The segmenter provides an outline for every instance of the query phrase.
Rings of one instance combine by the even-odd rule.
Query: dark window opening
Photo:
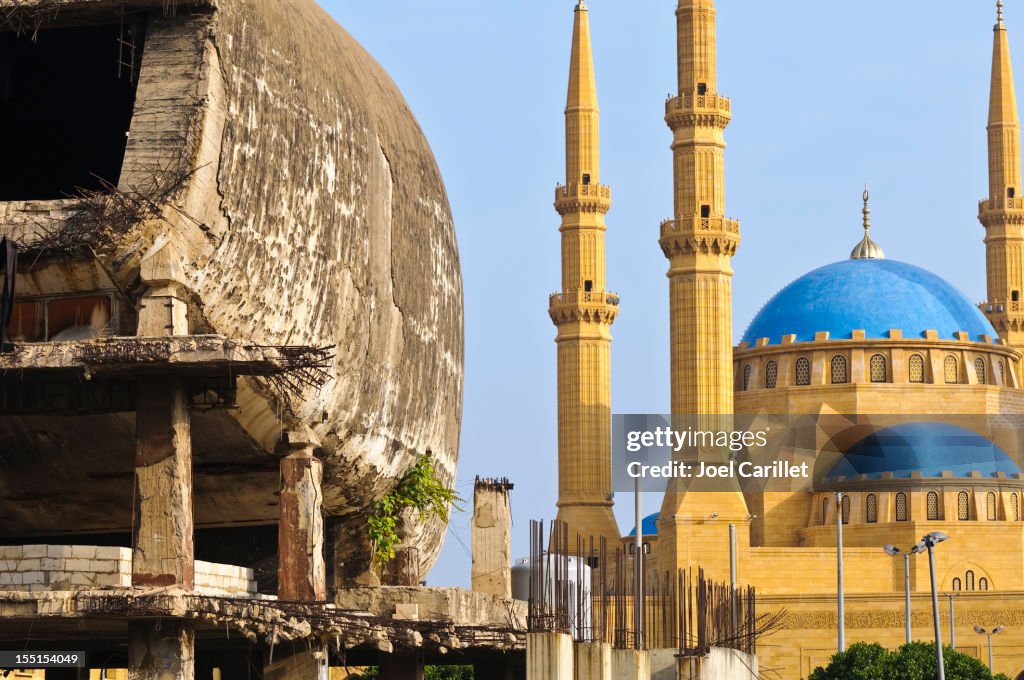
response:
[[[105,182],[116,185],[119,180],[134,104],[136,85],[120,63],[120,25],[49,29],[39,31],[34,43],[31,30],[20,35],[10,32],[0,33],[0,129],[4,130],[3,146],[6,162],[0,165],[0,201],[56,199],[74,195],[78,189],[103,190]]]
[[[702,205],[700,210],[702,218],[709,218],[711,210],[710,205]]]
[[[1007,197],[1013,199],[1011,198],[1015,198],[1015,188],[1010,186],[1007,190]]]
[[[1015,290],[1014,290],[1012,291],[1011,292],[1011,301],[1015,302],[1019,301],[1019,291]]]
[[[591,280],[585,280],[584,284],[584,288],[585,292],[592,292],[593,290],[593,281]]]
[[[707,95],[707,83],[697,83],[697,95]]]
[[[17,302],[14,306],[8,331],[8,338],[13,342],[34,342],[84,340],[103,336],[113,329],[111,296],[100,295],[96,296]]]
[[[590,185],[591,183],[591,175],[589,174],[583,174],[582,177],[582,181],[583,185]]]

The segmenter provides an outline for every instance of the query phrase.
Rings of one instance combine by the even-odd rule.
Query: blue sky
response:
[[[871,184],[874,237],[892,258],[914,263],[941,275],[978,302],[985,294],[983,232],[976,218],[977,202],[987,192],[985,138],[994,2],[953,0],[864,0],[849,2],[719,0],[719,92],[732,98],[734,121],[727,131],[727,214],[741,220],[743,240],[734,263],[734,325],[737,338],[770,295],[809,269],[844,258],[860,237],[860,197],[865,180]],[[547,316],[547,297],[560,283],[558,217],[551,207],[553,186],[564,179],[563,119],[574,0],[518,0],[514,2],[322,0],[321,4],[376,57],[400,87],[430,141],[444,178],[455,218],[466,293],[466,389],[458,490],[470,502],[474,476],[506,476],[513,480],[514,553],[528,552],[528,519],[554,517],[556,494],[556,400],[554,328]],[[591,23],[602,119],[602,180],[614,189],[607,236],[609,288],[621,293],[621,313],[613,329],[613,409],[619,413],[663,412],[668,409],[668,356],[667,263],[657,246],[658,224],[672,213],[670,134],[662,119],[664,97],[675,88],[675,3],[670,0],[590,0]],[[439,563],[427,578],[432,585],[469,585],[470,515],[455,514]],[[1006,13],[1016,63],[1024,64],[1024,2],[1008,1]],[[631,526],[632,497],[619,494],[616,511],[624,530]],[[656,510],[658,498],[647,497],[645,507]]]

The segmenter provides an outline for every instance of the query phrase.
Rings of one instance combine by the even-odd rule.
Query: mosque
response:
[[[713,0],[678,0],[678,94],[666,100],[665,119],[673,134],[674,212],[660,227],[660,247],[668,261],[672,414],[792,414],[810,418],[815,425],[810,461],[835,453],[827,469],[818,464],[813,488],[723,492],[670,486],[659,512],[643,520],[643,539],[653,547],[647,569],[665,571],[701,566],[717,580],[729,580],[729,525],[735,526],[738,582],[756,586],[760,609],[786,612],[783,629],[759,646],[762,669],[786,680],[803,678],[837,651],[837,524],[843,525],[846,642],[877,641],[890,648],[904,643],[904,557],[886,554],[883,545],[908,549],[929,532],[941,531],[951,538],[936,549],[936,585],[943,595],[943,641],[982,659],[986,640],[973,629],[1006,626],[994,640],[995,671],[1024,680],[1024,477],[1018,424],[1024,416],[1021,361],[1024,356],[1024,226],[1019,121],[1002,1],[995,26],[988,127],[989,195],[978,207],[986,245],[987,301],[977,306],[941,277],[915,264],[888,259],[870,234],[869,193],[864,190],[863,235],[847,258],[805,273],[768,300],[737,343],[732,336],[732,258],[740,245],[740,223],[725,216],[724,134],[732,115],[730,100],[719,91],[716,70],[716,14]],[[597,98],[586,4],[576,7],[566,120],[566,182],[556,189],[555,207],[562,218],[562,290],[551,297],[549,311],[558,331],[559,516],[578,534],[625,541],[612,514],[610,406],[610,332],[620,301],[606,286],[604,249],[605,217],[611,206],[611,189],[600,184]],[[913,639],[933,640],[928,560],[908,557]]]

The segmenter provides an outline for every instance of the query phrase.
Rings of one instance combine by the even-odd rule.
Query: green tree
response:
[[[826,668],[818,667],[807,680],[933,680],[937,675],[934,643],[913,642],[893,651],[886,650],[878,644],[861,642],[850,646],[846,651],[834,655]],[[978,660],[948,647],[944,647],[944,663],[947,680],[999,680],[999,676],[994,679],[987,666]]]
[[[878,643],[871,644],[862,642],[851,645],[845,651],[835,654],[826,668],[818,668],[809,676],[808,680],[883,680],[886,663],[890,653]]]

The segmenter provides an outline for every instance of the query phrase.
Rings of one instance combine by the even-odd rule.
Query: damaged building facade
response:
[[[413,589],[381,595],[365,523],[373,505],[424,455],[444,483],[454,482],[461,416],[463,370],[462,287],[455,235],[445,189],[430,149],[405,101],[382,68],[312,0],[0,0],[0,125],[10,132],[0,173],[0,235],[17,258],[0,269],[13,296],[2,305],[7,328],[0,360],[0,648],[72,647],[138,678],[247,677],[319,677],[332,662],[394,656],[393,665],[462,649],[501,654],[519,644],[507,606],[439,592],[426,605]],[[401,538],[405,586],[414,586],[437,558],[445,526],[437,518],[411,523]]]

